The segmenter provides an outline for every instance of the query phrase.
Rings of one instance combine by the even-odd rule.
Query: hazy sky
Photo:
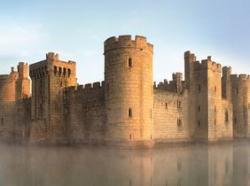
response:
[[[244,0],[157,0],[106,0],[101,1],[93,0],[89,1],[81,0],[35,0],[31,1],[19,0],[0,0],[0,73],[8,73],[11,66],[16,66],[17,62],[24,61],[31,63],[44,59],[46,52],[51,51],[58,52],[63,60],[71,59],[77,62],[79,84],[103,80],[104,65],[103,50],[103,41],[110,36],[123,34],[142,35],[146,36],[150,42],[154,44],[154,80],[159,81],[165,78],[170,78],[172,73],[176,71],[183,71],[183,54],[185,50],[190,50],[196,53],[199,59],[212,55],[214,60],[225,65],[229,65],[233,66],[233,71],[237,73],[250,73],[250,0]]]

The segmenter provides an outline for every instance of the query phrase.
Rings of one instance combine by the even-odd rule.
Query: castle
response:
[[[153,81],[153,45],[147,42],[146,38],[142,36],[131,37],[127,35],[117,37],[111,37],[104,42],[105,72],[103,82],[83,85],[78,85],[76,75],[76,63],[72,61],[62,61],[56,53],[47,53],[46,59],[29,65],[20,61],[16,72],[13,66],[9,75],[0,75],[0,140],[17,142],[63,144],[100,144],[151,145],[156,143],[175,142],[231,140],[237,138],[250,138],[250,75],[231,75],[231,67],[224,67],[213,61],[210,56],[200,62],[196,60],[196,56],[188,50],[184,55],[185,73],[185,81],[181,73],[174,73],[171,81],[165,80],[156,85]]]

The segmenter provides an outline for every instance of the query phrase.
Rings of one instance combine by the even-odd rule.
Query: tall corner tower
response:
[[[106,40],[104,45],[105,65],[105,99],[106,103],[107,125],[108,129],[107,140],[122,142],[140,142],[151,141],[153,137],[153,121],[152,117],[153,101],[153,81],[152,77],[153,45],[147,42],[146,38],[142,36],[137,36],[133,40],[129,34],[117,37],[112,37]]]

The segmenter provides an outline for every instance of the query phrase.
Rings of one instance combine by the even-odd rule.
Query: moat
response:
[[[160,147],[148,150],[135,150],[117,149],[102,147],[38,147],[10,146],[2,145],[0,156],[0,185],[23,186],[31,185],[35,186],[124,186],[217,186],[228,185],[226,186],[247,185],[250,183],[249,177],[250,171],[250,144],[246,142],[234,142],[234,143],[211,145],[188,145],[176,147]]]

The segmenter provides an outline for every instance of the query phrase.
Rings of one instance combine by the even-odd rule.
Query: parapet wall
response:
[[[105,84],[105,83],[103,80],[102,82],[98,82],[90,83],[83,85],[74,86],[68,87],[65,88],[65,92],[70,93],[68,94],[73,94],[77,95],[83,93],[89,92],[97,90],[97,91],[104,88]]]
[[[187,103],[188,99],[187,91],[180,95],[170,92],[162,91],[159,89],[154,89],[154,101],[153,110],[154,132],[154,139],[158,142],[164,142],[189,141],[191,140],[190,135],[190,130],[188,120],[188,111],[189,107]]]
[[[133,39],[131,35],[122,35],[118,37],[111,37],[106,40],[104,44],[104,53],[105,53],[110,50],[121,48],[137,48],[143,50],[143,49],[147,49],[153,52],[153,45],[150,43],[148,43],[146,37],[142,36],[135,36],[135,39]]]
[[[244,74],[232,74],[231,76],[232,80],[237,80],[246,81],[250,80],[250,75]]]

